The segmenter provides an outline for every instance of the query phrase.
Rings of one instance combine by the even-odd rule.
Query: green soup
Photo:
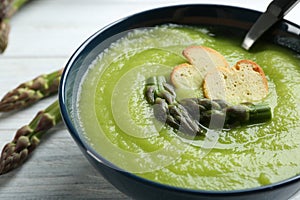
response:
[[[78,114],[83,132],[86,138],[97,152],[118,167],[150,180],[178,187],[209,190],[232,190],[255,187],[272,183],[297,175],[300,171],[300,127],[299,123],[300,113],[300,85],[299,56],[279,47],[270,45],[259,45],[249,53],[240,47],[240,41],[215,35],[206,29],[171,25],[167,25],[149,29],[135,30],[110,46],[90,67],[82,80],[81,87],[78,94]],[[269,95],[263,101],[267,102],[272,108],[272,120],[267,123],[221,131],[211,131],[210,136],[205,138],[185,139],[177,134],[172,128],[159,123],[154,119],[152,109],[145,100],[143,92],[146,78],[156,75],[164,75],[168,78],[173,67],[179,64],[187,62],[181,54],[182,50],[191,45],[203,45],[214,49],[223,54],[232,67],[240,59],[249,59],[254,61],[262,67],[267,77],[269,84]],[[179,97],[192,96],[201,97],[201,92],[197,91],[182,92],[177,90]]]

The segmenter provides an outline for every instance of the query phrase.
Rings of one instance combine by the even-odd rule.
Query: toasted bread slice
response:
[[[171,81],[173,85],[177,88],[188,88],[193,89],[200,88],[202,85],[204,77],[207,72],[218,67],[230,67],[223,55],[216,51],[210,48],[202,46],[190,46],[183,50],[182,54],[186,57],[190,64],[187,63],[176,66],[173,70],[171,74]]]
[[[202,78],[199,74],[199,71],[193,66],[187,63],[185,63],[175,67],[171,73],[171,81],[176,88],[197,89],[198,89],[201,87],[203,79]]]
[[[195,66],[199,71],[202,75],[204,77],[207,72],[218,67],[229,67],[229,65],[224,56],[215,50],[208,47],[202,46],[191,46],[184,49],[183,54],[191,64]]]
[[[259,101],[266,97],[268,93],[268,83],[264,73],[262,69],[259,65],[252,61],[248,60],[242,60],[237,62],[235,66],[229,69],[227,68],[221,67],[208,73],[205,77],[203,85],[204,96],[211,99],[223,99],[229,102],[233,103],[252,102]]]

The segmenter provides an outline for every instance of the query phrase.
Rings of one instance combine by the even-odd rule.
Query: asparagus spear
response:
[[[13,0],[0,0],[0,20],[4,19],[8,14],[10,7],[12,6]]]
[[[10,27],[8,23],[6,22],[8,21],[2,21],[2,23],[0,19],[0,53],[3,53],[7,46],[8,42],[8,37],[10,29]]]
[[[223,128],[231,129],[232,128],[244,125],[248,125],[262,123],[270,120],[272,116],[270,107],[264,104],[243,103],[236,105],[230,105],[223,100],[214,100],[194,98],[184,99],[179,102],[188,110],[191,115],[196,116],[195,111],[200,113],[198,114],[199,118],[198,119],[200,123],[206,127],[210,126],[210,121],[213,114],[224,118],[225,119]]]
[[[155,117],[160,121],[168,124],[172,127],[186,133],[190,135],[201,134],[202,132],[199,125],[198,121],[193,119],[190,115],[185,108],[176,101],[176,94],[172,85],[168,84],[163,76],[159,76],[157,77],[152,77],[147,79],[144,93],[147,100],[149,104],[153,105]]]
[[[6,48],[8,43],[8,39],[10,28],[9,21],[13,14],[25,4],[25,3],[30,0],[0,0],[0,53],[2,53],[4,52]]]
[[[41,99],[57,92],[58,91],[58,87],[62,72],[62,68],[49,74],[40,75],[34,79],[21,84],[16,88],[9,92],[4,96],[0,102],[0,112],[6,112],[26,107]]]
[[[146,81],[145,92],[145,97],[149,104],[153,105],[155,117],[160,121],[166,123],[172,127],[188,134],[203,134],[207,128],[213,129],[216,128],[231,128],[243,125],[247,125],[257,123],[262,123],[270,120],[272,116],[270,107],[266,105],[260,104],[245,103],[237,105],[230,105],[223,100],[215,100],[195,98],[188,98],[180,101],[176,101],[176,94],[173,89],[172,86],[167,83],[164,77],[151,77]],[[213,124],[220,125],[220,123],[215,123],[211,124],[211,119],[218,120],[223,123],[223,127],[214,127]]]
[[[15,136],[13,140],[5,145],[2,151],[0,159],[0,175],[8,172],[19,166],[27,159],[29,155],[36,147],[39,143],[41,138],[46,132],[57,124],[62,120],[60,113],[58,101],[56,101],[46,108],[46,109],[39,112],[37,114],[29,124],[24,126],[17,131]]]

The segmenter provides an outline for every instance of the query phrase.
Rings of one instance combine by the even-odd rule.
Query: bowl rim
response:
[[[82,53],[82,52],[86,51],[87,46],[101,33],[108,30],[114,26],[133,17],[158,10],[165,9],[196,6],[224,8],[240,10],[244,10],[250,12],[258,14],[264,13],[256,10],[255,10],[237,6],[224,5],[218,4],[198,4],[194,3],[192,4],[179,4],[165,6],[149,9],[129,15],[129,16],[122,18],[107,25],[97,31],[85,40],[74,52],[69,59],[63,71],[59,87],[59,94],[58,94],[60,110],[61,112],[62,118],[69,132],[79,147],[84,151],[91,157],[97,161],[97,162],[104,163],[106,166],[111,167],[118,172],[130,178],[133,178],[138,181],[143,183],[164,189],[183,192],[183,193],[204,194],[215,196],[225,196],[245,194],[256,192],[263,192],[271,190],[292,184],[300,180],[300,173],[296,175],[278,182],[273,183],[266,185],[255,187],[233,190],[212,190],[194,189],[174,186],[165,184],[148,179],[142,177],[119,168],[119,167],[107,160],[92,148],[86,141],[82,139],[74,126],[72,121],[68,113],[67,105],[65,97],[66,89],[66,83],[69,77],[69,73],[75,62]],[[294,26],[300,30],[300,26],[293,22],[283,19],[280,21],[283,23],[287,23]]]

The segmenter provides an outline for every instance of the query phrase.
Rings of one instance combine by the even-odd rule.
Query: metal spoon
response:
[[[273,25],[278,21],[284,17],[296,4],[300,2],[300,0],[273,0],[269,5],[266,10],[258,19],[251,28],[245,37],[242,46],[244,49],[249,50],[256,40]]]

